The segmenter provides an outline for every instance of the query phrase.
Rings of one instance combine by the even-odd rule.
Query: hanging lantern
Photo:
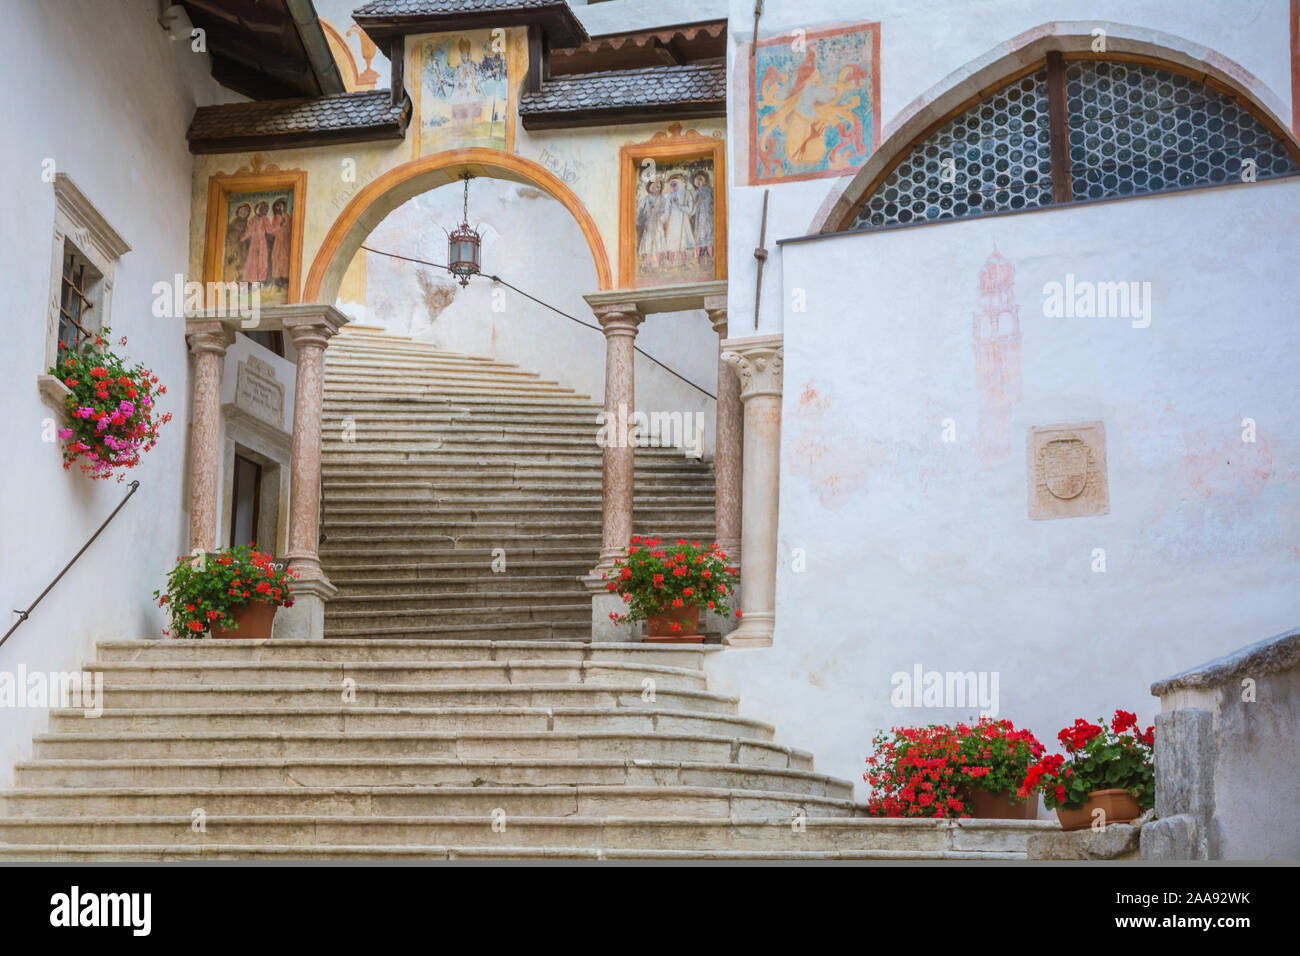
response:
[[[457,229],[449,234],[448,270],[456,276],[463,287],[468,285],[470,277],[480,273],[481,259],[481,238],[479,232],[468,224],[468,190],[470,174],[466,173],[461,177],[465,180],[464,195],[464,209],[462,223]]]

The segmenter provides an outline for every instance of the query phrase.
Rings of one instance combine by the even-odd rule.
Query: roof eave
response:
[[[520,111],[523,126],[528,131],[621,125],[657,121],[667,117],[685,119],[718,118],[726,116],[726,99],[715,100],[591,108],[576,110],[550,110]]]

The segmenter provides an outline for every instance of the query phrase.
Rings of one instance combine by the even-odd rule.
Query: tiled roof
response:
[[[491,26],[512,26],[535,24],[542,26],[554,46],[574,46],[588,41],[587,33],[565,0],[371,0],[352,12],[354,21],[374,39],[387,36]]]
[[[290,141],[300,138],[305,142],[352,142],[403,136],[409,115],[409,101],[397,106],[392,105],[390,90],[345,93],[317,98],[260,101],[204,107],[197,109],[186,135],[192,152],[215,152],[230,151],[274,141],[278,145],[293,145]]]
[[[654,67],[634,70],[612,71],[554,77],[544,83],[540,91],[522,95],[519,112],[526,118],[589,111],[634,111],[657,107],[688,106],[703,108],[716,106],[720,112],[725,110],[726,96],[725,66],[719,64]]]

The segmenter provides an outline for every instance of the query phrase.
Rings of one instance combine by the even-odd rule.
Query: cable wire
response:
[[[498,276],[480,273],[474,275],[499,283],[532,301],[584,327],[603,333],[599,326],[586,322],[556,307],[517,287]],[[688,379],[666,364],[634,344],[635,351],[661,367],[680,380],[710,398],[716,401],[716,395]],[[375,249],[364,244],[359,247],[366,251],[380,255],[443,270],[450,273],[450,269],[447,265]]]

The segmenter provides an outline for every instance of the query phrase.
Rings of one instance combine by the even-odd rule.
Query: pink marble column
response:
[[[735,368],[723,359],[720,348],[718,366],[715,430],[715,539],[734,565],[740,564],[741,553],[742,467],[744,412],[739,378]],[[728,325],[727,296],[707,296],[703,305],[720,340],[727,338]]]
[[[635,394],[634,379],[635,337],[644,316],[634,303],[600,307],[594,310],[606,339],[605,424],[602,457],[603,470],[602,491],[602,544],[597,565],[592,569],[591,578],[596,579],[611,568],[626,546],[632,533],[635,459],[629,420],[634,410]]]
[[[187,339],[190,350],[195,354],[195,369],[192,400],[190,447],[189,544],[191,552],[214,550],[217,546],[217,508],[218,480],[221,461],[220,438],[221,425],[220,394],[224,357],[229,346],[234,340],[234,332],[220,321],[190,321],[187,327]]]
[[[321,468],[321,441],[324,365],[324,350],[329,339],[339,327],[341,316],[331,308],[291,306],[293,313],[282,315],[282,325],[291,337],[297,355],[290,474],[289,560],[291,569],[297,570],[300,580],[325,578],[318,554]]]
[[[779,488],[781,403],[783,380],[783,338],[779,334],[725,340],[722,344],[724,360],[735,367],[739,375],[744,413],[742,548],[744,562],[741,566],[740,602],[743,615],[739,626],[725,638],[726,644],[743,647],[771,646],[774,630]]]

